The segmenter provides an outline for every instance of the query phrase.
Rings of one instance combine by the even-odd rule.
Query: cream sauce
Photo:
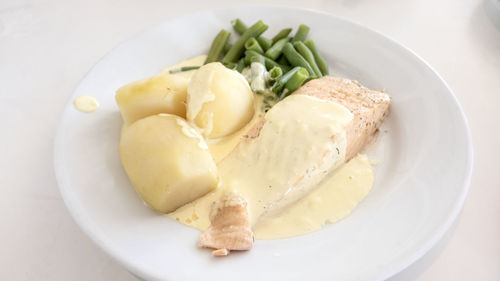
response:
[[[259,137],[249,142],[244,141],[222,161],[217,164],[222,181],[221,186],[215,191],[170,213],[169,216],[183,223],[202,230],[209,226],[209,212],[211,204],[220,198],[225,192],[238,192],[247,200],[252,224],[256,224],[259,218],[263,218],[255,227],[257,238],[276,238],[292,236],[310,232],[319,229],[327,221],[335,221],[347,215],[370,189],[373,179],[370,164],[365,156],[359,156],[344,166],[333,176],[326,179],[313,192],[309,193],[323,177],[344,162],[346,142],[345,137],[345,126],[352,118],[352,114],[345,108],[335,103],[325,101],[312,97],[300,95],[292,95],[272,108],[265,116],[266,122],[260,132]],[[229,152],[237,146],[242,137],[241,132],[247,133],[253,124],[249,125],[235,135],[223,147]],[[209,149],[213,151],[214,144],[209,143]],[[287,207],[301,198],[299,202]],[[295,116],[301,116],[299,121]]]
[[[97,100],[93,96],[83,95],[76,98],[73,103],[76,109],[82,112],[89,113],[94,111],[98,108],[99,104]]]
[[[252,90],[258,93],[268,91],[268,86],[269,74],[266,69],[265,66],[260,63],[256,62],[252,62],[250,66],[246,68],[242,71],[242,75],[246,78],[249,83]]]
[[[326,224],[330,223],[334,223],[349,215],[358,204],[364,199],[371,189],[373,182],[373,171],[367,156],[365,155],[359,155],[347,163],[331,174],[320,183],[317,188],[304,198],[285,209],[282,213],[277,216],[262,218],[254,228],[254,233],[257,239],[271,239],[291,237],[319,230]]]
[[[198,140],[198,147],[202,148],[203,149],[208,149],[208,145],[206,143],[204,139],[194,127],[190,125],[185,121],[177,118],[176,122],[181,128],[182,133],[187,136]],[[160,114],[158,115],[162,115],[164,114]]]
[[[216,139],[207,139],[208,146],[211,153],[216,163],[221,162],[228,154],[234,150],[239,143],[243,140],[250,129],[262,118],[264,114],[261,110],[262,106],[263,98],[264,97],[256,95],[254,98],[254,107],[255,113],[252,119],[241,129],[231,135]]]
[[[285,209],[279,214],[262,218],[253,229],[256,239],[273,239],[291,237],[306,234],[321,229],[326,223],[334,223],[348,216],[370,191],[373,184],[373,171],[367,156],[360,154],[329,175],[319,184],[315,190],[299,201]],[[226,190],[219,188],[205,196],[184,206],[167,215],[184,224],[204,231],[210,226],[209,215],[210,208],[213,202],[217,201]]]

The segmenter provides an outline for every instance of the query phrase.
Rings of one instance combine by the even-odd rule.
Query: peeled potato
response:
[[[202,55],[172,66],[164,70],[154,77],[137,81],[126,85],[120,88],[116,93],[116,101],[120,109],[124,121],[127,125],[147,116],[163,113],[168,113],[177,115],[183,117],[187,114],[185,105],[187,93],[188,84],[195,71],[189,71],[170,74],[168,70],[186,66],[202,65],[206,57]]]
[[[116,101],[119,107],[125,123],[130,124],[142,118],[159,113],[169,113],[184,117],[185,115],[185,106],[183,102],[186,98],[186,89],[189,80],[182,77],[176,77],[171,74],[166,76],[157,76],[131,83],[120,88],[117,92],[116,97]]]
[[[195,123],[198,127],[202,129],[204,135],[213,138],[222,137],[235,132],[240,129],[252,119],[254,113],[253,98],[253,93],[245,78],[238,72],[225,67],[220,63],[216,62],[207,64],[203,66],[195,72],[188,85],[187,106],[187,119]]]
[[[169,114],[160,114],[147,117],[137,121],[125,128],[120,141],[119,150],[122,164],[132,184],[143,200],[156,210],[163,213],[167,213],[173,211],[179,207],[198,198],[215,189],[218,183],[218,178],[216,166],[204,140],[201,135],[182,118]]]

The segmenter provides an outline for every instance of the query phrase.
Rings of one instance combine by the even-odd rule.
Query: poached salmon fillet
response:
[[[362,86],[356,81],[343,78],[326,76],[319,79],[312,80],[307,83],[297,90],[294,94],[303,94],[338,103],[350,110],[354,115],[352,122],[346,129],[347,137],[347,148],[346,161],[350,160],[362,150],[372,139],[380,126],[389,112],[389,107],[391,100],[387,93],[368,89]]]
[[[251,228],[263,216],[278,213],[286,207],[307,195],[324,177],[355,156],[370,142],[388,113],[391,99],[385,92],[367,89],[354,80],[327,76],[319,79],[311,80],[291,95],[276,105],[248,132],[247,137],[221,164],[234,169],[229,171],[238,178],[241,172],[241,182],[233,182],[225,184],[243,187],[226,195],[213,204],[210,216],[211,225],[200,237],[199,246],[214,249],[213,255],[226,255],[232,250],[250,250],[253,245],[253,235]],[[279,167],[273,174],[266,177],[265,172],[282,162],[286,163]],[[341,117],[335,120],[325,114],[330,109]],[[257,186],[245,187],[245,182],[257,183]],[[266,195],[261,199],[257,200],[256,192]],[[319,143],[313,142],[316,136],[323,141]],[[260,167],[253,174],[247,171]],[[299,99],[300,95],[310,97]],[[262,175],[262,179],[254,179]],[[305,123],[300,119],[306,119]],[[335,123],[329,124],[330,120]]]

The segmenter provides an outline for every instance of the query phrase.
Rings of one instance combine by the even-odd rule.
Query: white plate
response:
[[[382,280],[398,272],[420,257],[438,241],[458,214],[467,192],[472,167],[472,148],[467,123],[459,104],[446,84],[429,66],[409,50],[378,33],[357,24],[329,15],[308,10],[265,6],[237,6],[200,12],[174,19],[147,30],[117,47],[96,64],[80,83],[72,96],[93,95],[100,101],[101,107],[92,114],[79,113],[69,102],[64,112],[55,142],[55,170],[62,195],[70,212],[83,230],[95,243],[135,274],[149,280],[309,280]],[[237,16],[249,24],[261,19],[271,27],[265,34],[271,36],[280,29],[305,23],[311,27],[310,38],[314,39],[336,75],[352,78],[371,88],[386,89],[393,99],[390,118],[386,122],[377,143],[368,151],[371,157],[381,161],[376,167],[376,181],[371,192],[349,217],[318,232],[294,238],[278,240],[257,240],[252,251],[234,254],[222,259],[212,258],[209,252],[195,247],[199,232],[152,211],[143,204],[130,185],[121,167],[117,150],[121,120],[114,98],[114,91],[125,83],[155,74],[163,68],[180,60],[207,52],[212,39],[221,28],[231,29],[229,21]]]

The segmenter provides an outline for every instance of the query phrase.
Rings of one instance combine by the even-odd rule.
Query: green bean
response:
[[[284,55],[281,55],[278,60],[276,60],[279,64],[283,65],[287,65],[289,66],[290,64]]]
[[[182,72],[193,70],[199,69],[201,67],[199,66],[185,66],[183,67],[182,67],[174,69],[169,70],[169,73],[172,74]]]
[[[264,51],[268,50],[272,45],[272,40],[262,36],[258,36],[260,37],[257,37],[257,40]]]
[[[268,62],[264,56],[254,51],[249,50],[247,51],[244,59],[247,64],[251,64],[251,62],[259,62],[263,63],[266,67],[267,70],[268,65],[271,67],[270,65],[274,63],[276,67],[277,66],[279,65],[273,61]]]
[[[270,60],[271,59],[266,58],[266,68],[268,65],[268,61],[273,62],[277,65],[274,65],[270,63],[269,62],[269,66],[268,69],[272,69],[272,67],[277,66],[282,69],[283,74],[284,73],[287,72],[292,69],[292,67],[288,65],[283,65],[279,64],[274,61]]]
[[[227,52],[232,46],[232,44],[228,42],[226,42],[226,44],[224,46],[223,52],[226,53],[227,53]]]
[[[225,62],[227,63],[223,63],[223,65],[230,69],[235,69],[237,67],[237,63],[231,62]]]
[[[277,94],[278,94],[282,91],[286,84],[296,72],[305,68],[301,67],[297,66],[298,67],[295,67],[291,70],[282,75],[275,83],[272,88],[272,91]]]
[[[307,25],[304,24],[300,24],[298,29],[293,39],[292,38],[292,42],[300,41],[304,41],[306,39],[310,29]]]
[[[283,74],[283,72],[281,68],[279,67],[274,67],[269,70],[269,77],[271,81],[275,81],[280,78]]]
[[[266,112],[269,111],[272,107],[269,103],[265,102],[264,104],[263,102],[262,109],[265,113]]]
[[[259,55],[253,55],[252,56],[251,55],[249,59],[250,63],[250,66],[253,62],[257,62],[265,66],[266,62],[265,64],[265,58],[263,56]]]
[[[291,43],[287,43],[283,48],[283,52],[286,57],[286,58],[290,63],[293,66],[300,66],[305,68],[309,73],[310,78],[315,79],[313,78],[317,78],[315,72],[305,58],[300,55],[295,49]]]
[[[272,38],[272,42],[275,43],[279,40],[285,38],[291,33],[292,29],[290,28],[286,28],[284,29],[283,29],[276,35]]]
[[[285,98],[286,97],[291,94],[303,85],[303,84],[309,77],[308,71],[306,69],[302,68],[301,68],[293,74],[291,78],[286,82],[285,86],[285,90],[281,93],[280,98],[281,99]]]
[[[257,37],[265,31],[267,30],[268,26],[264,24],[260,19],[259,21],[246,30],[241,36],[233,45],[229,51],[227,52],[222,60],[224,62],[234,62],[238,60],[244,51],[244,45],[247,40],[251,37]]]
[[[249,50],[247,51],[246,52],[245,61],[248,65],[251,61],[251,57],[254,56],[258,56],[262,58],[263,58],[267,70],[273,69],[271,68],[276,67],[277,67],[281,68],[283,72],[287,72],[290,68],[290,67],[278,64],[278,63],[254,51]]]
[[[238,61],[237,67],[236,65],[236,70],[241,73],[246,66],[247,64],[246,65],[245,60],[246,59],[242,58]]]
[[[322,73],[319,68],[315,61],[314,55],[313,54],[305,44],[301,41],[297,41],[293,43],[293,44],[295,48],[307,61],[311,66],[317,77],[322,77]]]
[[[212,62],[218,61],[221,55],[225,45],[227,42],[231,34],[229,31],[222,29],[217,35],[214,39],[211,46],[208,54],[206,59],[204,63],[205,64]]]
[[[277,59],[281,54],[283,49],[284,45],[288,43],[289,39],[290,38],[282,38],[275,43],[265,52],[265,56],[273,60]]]
[[[328,65],[324,59],[323,59],[319,53],[313,40],[307,40],[309,41],[305,41],[304,43],[311,51],[314,56],[316,62],[319,68],[323,75],[328,75],[329,73]]]
[[[258,42],[253,36],[246,41],[244,46],[246,50],[252,50],[257,52],[261,54],[265,53],[264,52],[262,48]]]
[[[247,50],[245,53],[244,59],[246,64],[250,64],[250,58],[255,55],[260,55],[260,54],[256,52],[251,50]]]
[[[245,23],[243,23],[238,17],[237,19],[231,20],[231,24],[236,33],[239,33],[237,34],[242,35],[248,28]]]

